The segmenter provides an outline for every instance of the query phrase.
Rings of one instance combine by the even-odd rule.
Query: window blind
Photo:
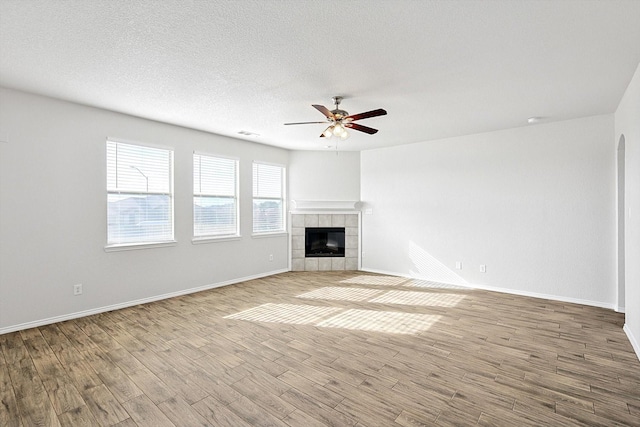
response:
[[[284,231],[284,175],[285,171],[283,167],[279,166],[260,163],[253,163],[253,233],[259,233]]]
[[[237,199],[238,177],[237,173],[238,167],[238,160],[216,157],[194,153],[193,164],[194,198],[193,202],[194,216],[194,237],[238,235],[238,203]]]
[[[172,192],[173,150],[124,143],[107,140],[107,208],[108,229],[107,244],[111,245],[161,242],[173,240],[173,196]]]

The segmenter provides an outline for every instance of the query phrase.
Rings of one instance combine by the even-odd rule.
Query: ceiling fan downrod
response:
[[[336,96],[332,97],[333,101],[334,101],[335,109],[331,111],[334,117],[334,121],[336,122],[340,122],[345,118],[349,116],[348,112],[339,108],[339,106],[343,98],[342,96]]]

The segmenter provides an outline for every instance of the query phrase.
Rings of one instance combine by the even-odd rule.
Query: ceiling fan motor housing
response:
[[[331,112],[334,116],[336,121],[343,121],[341,120],[348,116],[349,116],[349,113],[347,111],[339,109],[333,109],[335,110],[331,110]]]
[[[340,121],[344,118],[350,115],[349,114],[348,112],[339,108],[339,106],[343,98],[342,96],[336,96],[332,97],[333,100],[335,105],[335,109],[330,111],[334,115],[335,121]]]

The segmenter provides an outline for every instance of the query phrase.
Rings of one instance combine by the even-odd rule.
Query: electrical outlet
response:
[[[73,294],[76,296],[81,295],[83,292],[83,285],[81,284],[75,284],[73,288]]]
[[[271,263],[274,259],[274,256],[275,255],[271,254],[269,256],[269,260]]]
[[[482,273],[486,273],[486,265],[480,265],[480,272]]]
[[[461,270],[462,268],[462,263],[461,261],[457,261],[455,265],[456,267],[456,269]]]

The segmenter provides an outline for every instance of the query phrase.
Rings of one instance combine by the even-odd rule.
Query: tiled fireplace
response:
[[[360,212],[354,208],[354,203],[350,205],[350,209],[330,209],[336,205],[329,202],[295,203],[298,207],[291,212],[291,271],[331,271],[358,270],[360,266],[359,248],[360,244]],[[305,228],[344,228],[344,256],[305,256]]]

